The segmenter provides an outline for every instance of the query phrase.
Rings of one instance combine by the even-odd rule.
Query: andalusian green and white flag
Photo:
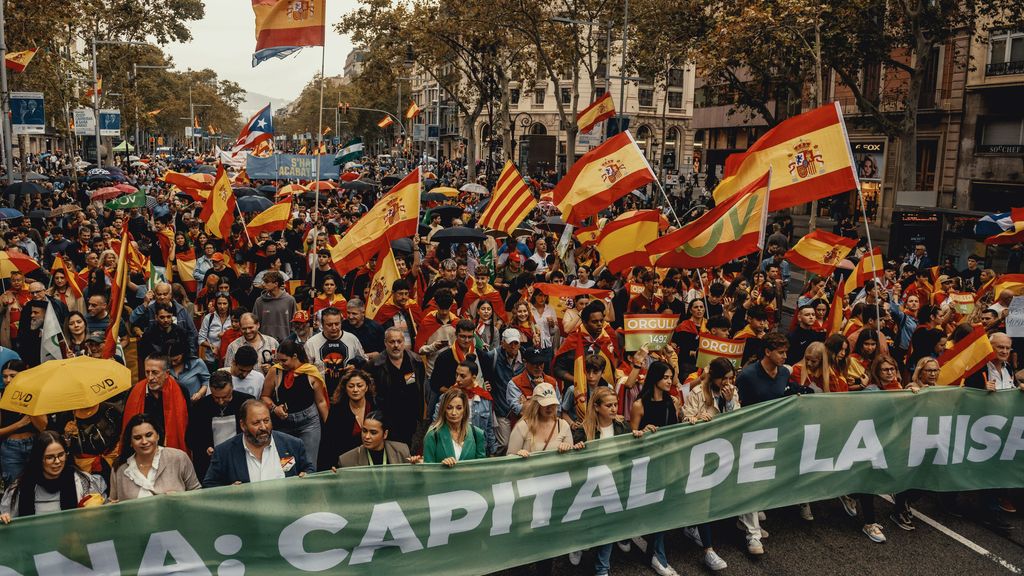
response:
[[[343,165],[347,162],[359,160],[363,155],[364,145],[360,138],[355,138],[347,143],[335,156],[333,162],[335,166]]]

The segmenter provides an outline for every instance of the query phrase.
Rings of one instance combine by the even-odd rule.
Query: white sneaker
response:
[[[653,556],[651,561],[651,565],[654,571],[660,576],[679,576],[677,572],[669,565],[662,565],[658,560],[657,556]]]
[[[704,562],[711,570],[716,571],[722,570],[728,567],[727,563],[713,550],[708,550],[704,556]]]
[[[761,511],[757,512],[758,516],[759,522],[763,522],[766,520],[766,516],[765,512]]]
[[[631,542],[637,546],[641,553],[646,553],[647,549],[647,542],[642,536],[639,536],[631,538]]]
[[[578,566],[580,564],[582,556],[582,551],[574,551],[569,553],[569,559],[570,563],[574,566]]]
[[[886,538],[881,529],[881,525],[876,523],[874,524],[869,524],[864,526],[862,530],[873,542],[880,543],[886,543]]]
[[[696,527],[685,527],[683,530],[685,536],[691,540],[699,547],[703,548],[703,544],[698,531]]]
[[[632,546],[630,540],[617,541],[616,544],[622,552],[627,553],[631,551]]]
[[[814,517],[809,503],[804,503],[799,505],[799,512],[802,519],[806,521],[813,521]]]
[[[763,546],[761,542],[758,538],[750,538],[747,542],[747,548],[749,553],[753,555],[760,555],[764,554],[764,550]]]
[[[857,517],[857,501],[849,496],[845,495],[838,497],[842,504],[846,513],[851,517]]]

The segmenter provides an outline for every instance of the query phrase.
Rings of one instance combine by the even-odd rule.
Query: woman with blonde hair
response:
[[[483,430],[470,422],[469,397],[461,387],[452,387],[442,395],[434,421],[428,429],[424,438],[424,462],[433,463],[440,463],[449,468],[453,467],[460,461],[487,458],[487,446]]]
[[[789,393],[795,393],[828,392],[832,391],[830,384],[833,373],[830,366],[829,357],[825,344],[821,342],[813,342],[807,348],[802,359],[792,367],[789,382]]]
[[[915,368],[910,382],[907,386],[907,389],[916,392],[925,387],[936,386],[940,370],[940,366],[938,360],[932,357],[924,357],[919,360]]]

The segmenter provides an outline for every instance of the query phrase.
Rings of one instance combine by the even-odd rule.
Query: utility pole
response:
[[[11,183],[11,176],[13,172],[13,165],[10,117],[10,107],[6,64],[0,68],[0,100],[2,100],[2,128],[0,132],[2,136],[3,144],[4,163],[7,181]],[[5,1],[0,0],[0,61],[6,63],[6,53],[7,53],[4,9]]]

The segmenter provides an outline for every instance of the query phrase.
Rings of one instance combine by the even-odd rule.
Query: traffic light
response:
[[[346,102],[339,102],[338,105],[338,110],[343,113],[347,115],[349,113],[350,103]]]

